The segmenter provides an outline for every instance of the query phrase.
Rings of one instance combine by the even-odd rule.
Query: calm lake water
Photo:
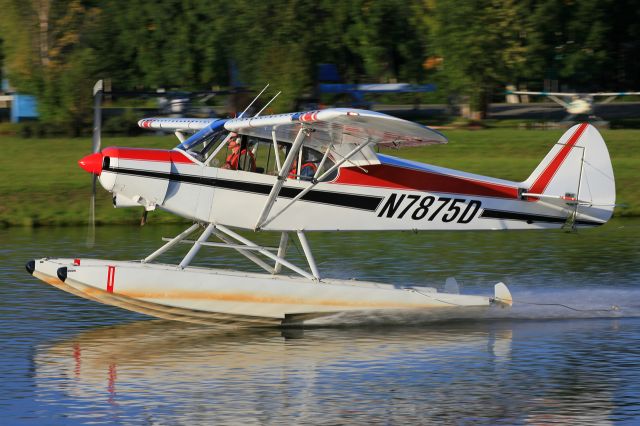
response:
[[[554,232],[391,233],[311,235],[310,240],[322,272],[332,277],[352,277],[404,284],[424,284],[441,288],[447,276],[455,276],[466,293],[491,294],[494,282],[503,281],[510,285],[516,304],[511,310],[497,309],[475,317],[435,321],[420,314],[362,316],[348,321],[337,316],[305,330],[226,330],[158,320],[84,300],[52,288],[27,274],[23,266],[28,259],[49,256],[137,259],[159,247],[161,237],[178,234],[180,226],[104,227],[97,230],[96,246],[90,250],[84,245],[86,230],[77,228],[0,229],[0,375],[0,423],[5,424],[346,424],[640,424],[640,220],[616,220],[602,228],[573,234]],[[211,249],[199,261],[201,265],[245,264],[232,253]],[[162,259],[177,263],[187,247]],[[256,239],[267,244],[275,238],[264,234]]]

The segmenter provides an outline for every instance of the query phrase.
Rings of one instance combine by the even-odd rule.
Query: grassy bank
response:
[[[89,139],[24,139],[0,136],[0,226],[79,225],[87,222],[91,182],[91,177],[77,166],[77,160],[89,152],[91,143]],[[451,143],[446,145],[395,150],[385,149],[383,153],[438,165],[516,181],[524,180],[561,135],[563,131],[539,130],[490,129],[477,131],[455,130],[445,132]],[[640,130],[603,130],[613,162],[617,188],[617,202],[627,204],[616,209],[616,216],[640,216]],[[112,209],[110,195],[99,186],[96,215],[98,224],[138,223],[141,213],[141,209]],[[151,137],[105,138],[102,145],[172,148],[176,143],[175,136]],[[181,219],[163,212],[152,212],[150,222],[173,222]]]

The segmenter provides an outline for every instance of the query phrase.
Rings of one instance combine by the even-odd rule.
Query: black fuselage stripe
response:
[[[268,195],[271,191],[273,185],[190,175],[144,170],[121,168],[116,168],[109,166],[102,169],[111,172],[129,175],[161,179],[167,179],[172,181],[240,191],[258,194]],[[303,201],[319,203],[370,211],[376,211],[384,197],[351,194],[328,191],[311,190],[302,197]],[[293,198],[303,191],[299,188],[283,187],[279,193],[279,197],[286,198]]]
[[[529,222],[561,223],[565,223],[568,218],[532,214],[508,211],[484,209],[480,217],[490,219],[498,219],[517,220]],[[599,222],[584,220],[576,220],[575,223],[579,225],[583,225],[598,226],[603,224]]]

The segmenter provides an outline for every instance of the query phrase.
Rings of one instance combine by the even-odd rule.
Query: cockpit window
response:
[[[273,140],[269,139],[230,132],[224,128],[224,122],[214,122],[209,126],[196,133],[179,145],[178,149],[185,151],[198,160],[210,166],[230,170],[238,170],[270,175],[277,175],[292,147],[290,142],[279,141],[274,145]],[[305,145],[297,154],[291,164],[288,174],[288,178],[297,180],[310,181],[323,176],[335,163],[333,152],[329,152],[325,157],[326,146],[323,152]],[[325,182],[332,181],[337,175],[337,169],[321,180]]]

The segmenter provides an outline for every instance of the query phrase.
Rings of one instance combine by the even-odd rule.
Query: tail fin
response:
[[[530,201],[541,201],[563,206],[571,214],[576,225],[591,223],[604,223],[611,217],[615,204],[615,182],[610,158],[605,142],[596,128],[588,123],[583,123],[572,127],[564,134],[526,181],[521,184],[527,189],[525,194]]]

